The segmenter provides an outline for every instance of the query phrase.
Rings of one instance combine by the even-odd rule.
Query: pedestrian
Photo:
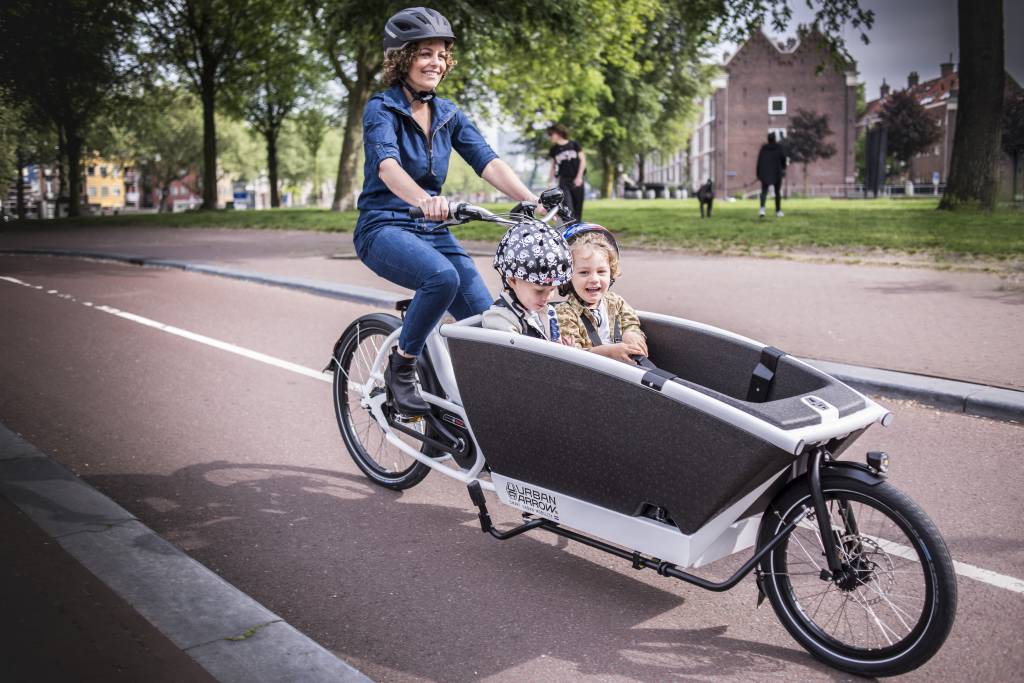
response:
[[[696,195],[700,205],[701,218],[705,218],[705,205],[707,205],[707,217],[710,218],[713,206],[714,194],[713,183],[711,179],[708,179],[697,191]]]
[[[364,182],[358,201],[359,216],[353,238],[358,257],[377,275],[416,292],[406,312],[397,348],[391,353],[384,377],[392,406],[402,418],[424,415],[430,408],[416,389],[416,357],[422,352],[426,337],[448,310],[457,320],[484,312],[493,300],[471,258],[446,226],[437,224],[449,217],[449,200],[441,194],[453,148],[490,185],[513,199],[537,204],[538,199],[494,152],[470,120],[455,104],[436,95],[435,89],[455,66],[452,49],[455,38],[448,20],[435,10],[415,6],[393,14],[384,27],[382,81],[388,88],[371,96],[363,112]],[[407,215],[411,206],[421,208],[424,218],[412,219]]]
[[[569,139],[568,129],[560,123],[555,123],[546,130],[552,146],[548,152],[552,160],[548,181],[550,186],[557,178],[557,184],[563,191],[565,198],[563,202],[571,211],[575,220],[582,220],[584,196],[584,176],[586,168],[586,159],[585,154],[578,142]]]
[[[776,216],[781,218],[784,214],[781,210],[781,183],[785,175],[786,161],[785,150],[776,141],[776,136],[774,132],[769,132],[767,138],[767,143],[761,147],[757,161],[757,177],[761,184],[759,216],[763,219],[765,215],[765,202],[769,186],[774,187]]]

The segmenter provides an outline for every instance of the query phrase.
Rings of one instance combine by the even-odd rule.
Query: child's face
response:
[[[553,286],[539,285],[517,278],[509,278],[509,284],[521,304],[529,311],[539,311],[545,308],[545,307],[550,300],[556,288]]]
[[[610,286],[610,266],[606,252],[602,249],[597,249],[590,245],[585,245],[573,250],[573,269],[572,284],[578,296],[589,306],[594,307],[600,302]]]

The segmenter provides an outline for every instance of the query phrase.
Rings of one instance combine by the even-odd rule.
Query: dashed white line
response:
[[[242,347],[111,307],[90,302],[80,302],[85,306],[193,341],[324,382],[332,382],[331,377],[325,373]],[[959,561],[953,561],[954,567],[958,575],[1013,592],[1024,593],[1024,580],[998,573]],[[917,560],[917,554],[913,549],[884,539],[877,539],[886,551],[906,559]],[[0,276],[0,280],[40,291],[43,286],[35,286],[8,276]],[[78,302],[68,294],[61,297]],[[47,294],[56,294],[59,290],[48,290]]]

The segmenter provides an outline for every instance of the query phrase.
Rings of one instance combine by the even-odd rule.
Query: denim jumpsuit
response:
[[[450,155],[453,147],[478,174],[497,156],[468,118],[451,101],[435,97],[428,105],[432,107],[432,122],[429,140],[415,121],[401,86],[396,85],[371,97],[364,110],[363,127],[365,159],[363,188],[358,200],[359,217],[354,234],[354,243],[360,260],[380,277],[417,292],[406,314],[398,346],[407,354],[419,356],[427,336],[447,310],[458,320],[480,313],[490,307],[491,297],[471,258],[447,228],[435,229],[436,223],[425,219],[409,219],[409,205],[390,191],[378,175],[381,161],[394,158],[420,187],[433,196],[439,195],[447,174]]]

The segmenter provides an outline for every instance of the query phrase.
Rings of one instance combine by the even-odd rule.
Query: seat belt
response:
[[[760,403],[766,400],[776,372],[779,359],[787,354],[783,351],[773,346],[765,346],[762,350],[759,362],[753,370],[747,394],[746,401]]]

